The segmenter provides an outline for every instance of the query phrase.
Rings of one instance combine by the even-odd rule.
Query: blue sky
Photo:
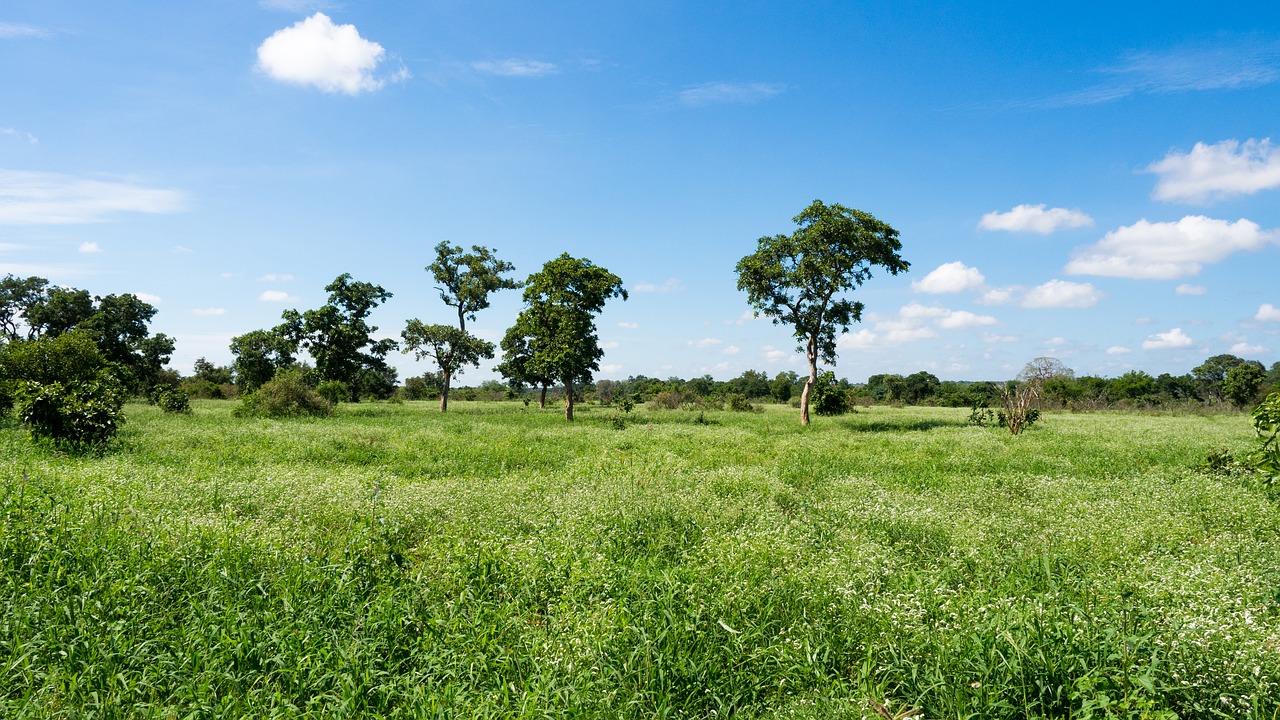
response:
[[[804,368],[788,330],[751,317],[732,268],[763,236],[792,231],[791,218],[816,198],[870,212],[899,230],[910,273],[876,276],[852,295],[866,304],[863,322],[841,339],[837,373],[859,383],[873,373],[930,371],[944,379],[1005,379],[1035,356],[1054,355],[1081,374],[1184,373],[1210,355],[1227,352],[1270,364],[1280,358],[1280,10],[1270,3],[857,3],[707,2],[583,3],[214,1],[99,3],[9,0],[0,7],[0,273],[35,274],[98,294],[135,292],[159,309],[152,328],[178,340],[172,366],[187,374],[197,356],[228,364],[230,337],[277,323],[283,309],[321,306],[326,284],[343,271],[395,293],[372,317],[382,335],[397,337],[408,318],[451,323],[425,268],[438,242],[494,247],[523,277],[562,252],[587,257],[622,277],[632,296],[612,303],[597,322],[606,352],[598,377],[714,375]],[[519,310],[519,293],[507,292],[467,328],[496,342]],[[402,378],[431,369],[397,353]],[[466,384],[494,377],[488,366],[460,378]]]

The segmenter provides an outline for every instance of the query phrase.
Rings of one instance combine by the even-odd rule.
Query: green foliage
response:
[[[235,359],[233,365],[236,385],[244,392],[252,392],[273,378],[279,370],[292,367],[297,363],[294,356],[297,351],[297,344],[277,330],[263,330],[259,329],[231,339],[230,350]]]
[[[1269,488],[1280,488],[1280,390],[1272,393],[1250,413],[1259,445],[1249,457],[1253,465],[1262,475],[1265,483]]]
[[[625,413],[631,413],[635,406],[636,402],[633,396],[623,394],[617,401],[617,405],[620,410]]]
[[[811,392],[810,401],[816,414],[823,416],[836,416],[845,414],[849,409],[848,399],[846,391],[839,386],[833,371],[825,371],[819,374]]]
[[[998,419],[993,411],[985,401],[974,402],[970,409],[970,414],[967,420],[967,424],[981,427],[985,427],[994,424],[1004,425],[1004,418]]]
[[[901,244],[896,230],[867,213],[835,204],[829,206],[817,200],[793,219],[799,228],[790,235],[759,238],[756,252],[743,258],[737,263],[738,289],[747,293],[749,305],[757,312],[769,316],[774,323],[789,325],[808,361],[811,379],[816,378],[818,362],[835,365],[837,335],[848,331],[852,323],[860,321],[863,304],[839,296],[860,286],[872,276],[872,269],[878,266],[895,275],[908,269],[910,265],[900,257]],[[802,404],[801,422],[809,423],[809,407]]]
[[[1238,407],[1246,407],[1254,402],[1265,378],[1265,370],[1263,365],[1256,361],[1246,361],[1229,369],[1224,376],[1221,387],[1223,397]]]
[[[304,373],[299,367],[279,370],[273,379],[265,383],[255,391],[244,396],[236,414],[243,416],[258,416],[280,418],[314,416],[327,416],[333,413],[333,404],[315,391],[305,380]]]
[[[326,380],[318,384],[315,389],[316,394],[328,401],[331,405],[336,405],[350,397],[350,390],[345,383],[335,380]]]
[[[1224,400],[1223,383],[1227,374],[1231,369],[1247,361],[1232,354],[1219,354],[1209,358],[1203,363],[1192,370],[1193,377],[1198,387],[1198,391],[1207,399],[1219,401]]]
[[[465,332],[466,319],[475,320],[477,311],[490,307],[489,295],[503,289],[518,289],[522,284],[502,276],[515,270],[513,265],[496,257],[492,249],[481,246],[472,246],[471,252],[465,252],[461,246],[452,246],[442,241],[436,247],[436,260],[427,268],[438,283],[441,300],[447,305],[456,309],[459,323],[458,330]]]
[[[756,410],[755,405],[754,407],[744,394],[731,393],[724,396],[724,401],[726,409],[737,412],[751,412]]]
[[[452,377],[468,366],[477,367],[482,359],[491,359],[494,355],[495,345],[454,327],[440,324],[427,325],[416,319],[411,319],[402,333],[405,354],[413,352],[418,360],[429,358],[435,361],[440,370],[441,386],[441,411],[447,410],[447,399]]]
[[[103,371],[93,380],[54,381],[22,380],[17,384],[16,401],[18,416],[28,427],[33,439],[50,442],[57,446],[78,449],[102,445],[116,434],[123,419],[121,415],[125,394],[121,385],[110,373]]]
[[[368,317],[376,307],[393,296],[379,285],[355,280],[345,272],[324,288],[329,294],[327,303],[320,308],[306,311],[288,310],[282,314],[283,323],[272,332],[306,349],[315,362],[315,371],[320,381],[335,380],[344,383],[351,393],[350,400],[358,400],[362,372],[370,369],[382,375],[389,370],[384,357],[388,352],[397,348],[397,343],[391,339],[374,340],[372,336],[378,328],[369,324]]]
[[[182,414],[191,414],[190,396],[180,388],[164,386],[154,390],[151,398],[153,403],[165,413]]]

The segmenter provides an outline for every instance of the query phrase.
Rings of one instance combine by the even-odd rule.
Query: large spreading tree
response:
[[[607,300],[619,296],[625,301],[628,296],[618,276],[584,258],[574,258],[566,253],[545,264],[542,270],[528,277],[523,295],[525,306],[503,342],[503,348],[520,348],[522,355],[518,363],[502,365],[504,373],[514,370],[521,374],[507,377],[520,381],[536,378],[554,378],[564,384],[566,397],[565,418],[573,421],[575,385],[589,383],[593,371],[598,370],[603,351],[599,346],[594,319],[603,309]]]
[[[369,324],[368,317],[373,310],[393,295],[380,286],[355,280],[345,272],[324,288],[330,294],[326,304],[320,308],[301,312],[290,310],[283,312],[283,323],[274,331],[308,351],[315,363],[315,370],[320,381],[336,381],[345,384],[352,400],[358,400],[361,390],[386,391],[389,378],[393,378],[395,372],[385,361],[386,354],[398,347],[398,343],[390,339],[374,340],[373,335],[378,328]]]
[[[402,333],[406,353],[413,351],[417,359],[432,358],[439,367],[440,387],[440,412],[446,412],[448,407],[448,397],[452,377],[468,365],[477,367],[481,359],[492,359],[495,349],[493,344],[452,326],[440,324],[425,324],[416,319],[411,319]]]
[[[791,234],[759,238],[756,251],[737,262],[738,288],[748,294],[748,301],[757,315],[768,315],[775,324],[790,325],[808,362],[809,373],[801,395],[801,423],[810,423],[809,403],[818,375],[818,362],[835,365],[837,335],[848,331],[851,324],[860,321],[864,303],[841,297],[871,279],[873,267],[880,267],[896,276],[910,267],[900,256],[901,244],[896,230],[868,213],[817,200],[793,219],[799,227]]]

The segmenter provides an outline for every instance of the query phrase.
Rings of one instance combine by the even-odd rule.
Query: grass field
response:
[[[618,717],[877,718],[870,699],[899,714],[917,706],[929,718],[1114,717],[1280,717],[1280,512],[1239,478],[1196,471],[1212,447],[1245,451],[1252,433],[1244,415],[1050,414],[1021,437],[964,423],[969,410],[870,408],[802,428],[791,408],[769,407],[763,413],[619,411],[582,406],[576,423],[517,404],[455,403],[443,417],[429,403],[342,405],[332,419],[283,421],[234,418],[233,403],[197,402],[190,417],[132,404],[118,443],[101,456],[68,456],[32,446],[19,425],[0,428],[4,525],[0,550],[0,717]]]

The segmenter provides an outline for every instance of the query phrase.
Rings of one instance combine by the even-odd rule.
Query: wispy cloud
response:
[[[701,106],[717,104],[753,104],[772,97],[782,92],[786,88],[779,84],[752,82],[748,83],[732,82],[710,82],[686,88],[677,95],[679,103],[688,106]]]
[[[1203,296],[1207,291],[1207,287],[1203,285],[1197,285],[1184,283],[1179,285],[1175,289],[1175,293],[1180,296]]]
[[[258,299],[263,302],[296,302],[297,298],[283,291],[268,290],[260,294]]]
[[[1096,71],[1104,80],[1094,86],[1044,99],[1033,104],[1045,107],[1058,107],[1101,104],[1140,94],[1161,94],[1256,87],[1272,83],[1280,78],[1280,42],[1251,37],[1235,42],[1221,42],[1213,45],[1191,46],[1159,51],[1131,51],[1114,65],[1100,68]]]
[[[91,254],[103,253],[102,248],[97,244],[99,243],[88,241],[90,242],[84,242],[79,245],[78,250],[80,253]]]
[[[226,314],[226,308],[197,308],[192,310],[193,315],[206,317],[211,316],[222,316]]]
[[[6,127],[7,128],[0,128],[0,135],[3,135],[23,140],[31,145],[35,145],[39,143],[38,139],[32,134],[28,132]]]
[[[654,293],[665,294],[676,290],[681,287],[681,281],[676,278],[670,278],[660,285],[643,281],[638,283],[633,286],[633,291],[639,293]]]
[[[1157,200],[1193,203],[1206,203],[1239,195],[1249,195],[1262,190],[1280,187],[1280,146],[1273,146],[1268,137],[1261,140],[1250,139],[1242,143],[1236,140],[1225,140],[1215,144],[1196,143],[1190,152],[1171,151],[1161,160],[1148,166],[1145,171],[1160,176],[1152,195]]]
[[[337,25],[325,14],[318,12],[312,16],[276,32],[264,41],[257,50],[259,68],[273,79],[292,84],[313,86],[325,92],[353,95],[379,90],[388,83],[406,79],[409,73],[403,68],[389,76],[378,77],[374,74],[386,53],[380,44],[361,37],[354,24]]]
[[[995,211],[987,213],[981,218],[978,227],[985,230],[1015,232],[1027,232],[1046,235],[1061,229],[1087,227],[1093,226],[1093,218],[1079,210],[1060,208],[1047,208],[1044,203],[1036,205],[1025,204],[1017,206],[1006,212]]]
[[[273,273],[269,273],[256,279],[260,282],[286,282],[294,280],[294,276],[290,274]]]
[[[29,38],[43,38],[50,37],[51,33],[47,30],[38,27],[20,23],[0,22],[0,39]]]
[[[511,59],[492,61],[478,61],[471,63],[471,67],[478,72],[503,77],[541,77],[557,73],[561,70],[556,64],[542,61],[525,59]]]
[[[696,340],[691,340],[686,343],[688,346],[698,348],[707,348],[716,346],[722,344],[722,339],[708,337]]]
[[[0,170],[0,225],[15,225],[74,224],[103,222],[111,215],[122,212],[159,213],[176,213],[186,208],[183,192],[170,189],[150,188],[127,182],[97,180],[52,173]]]

